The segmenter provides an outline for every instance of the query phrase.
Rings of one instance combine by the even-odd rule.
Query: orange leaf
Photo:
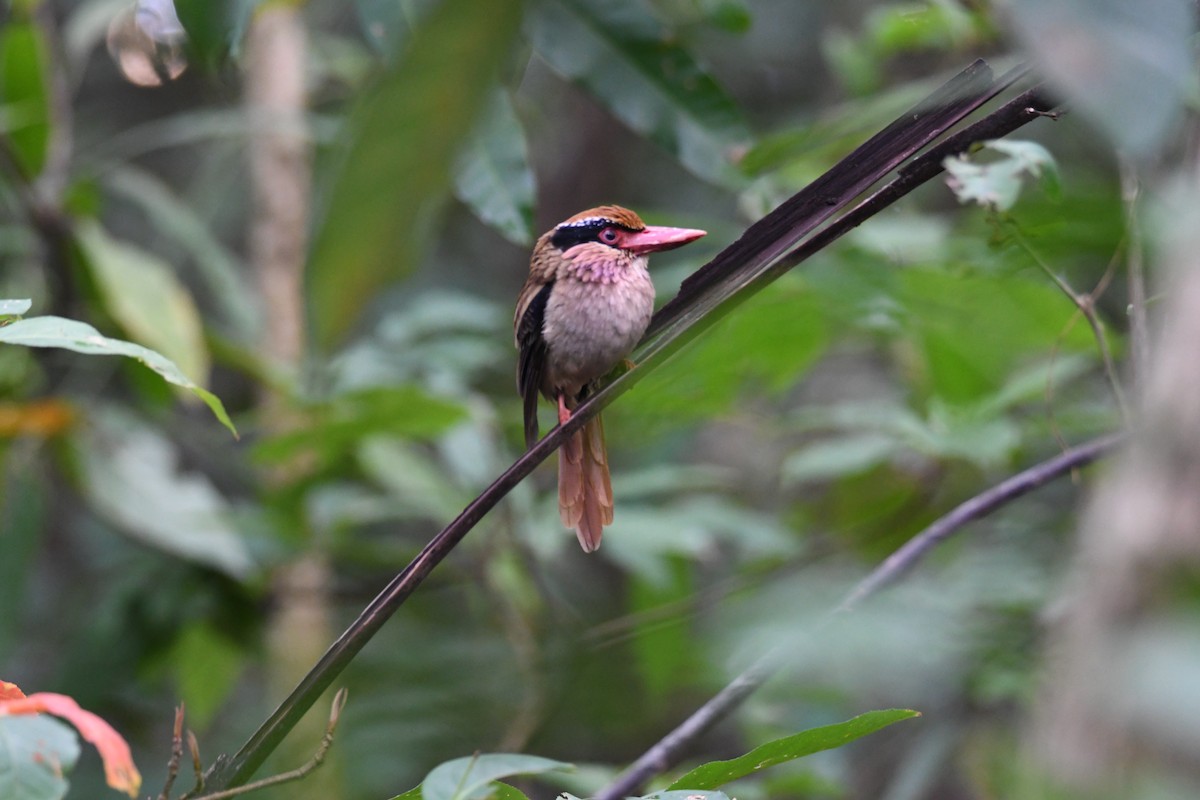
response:
[[[136,798],[141,785],[141,777],[133,762],[128,744],[108,723],[94,713],[84,710],[70,697],[60,694],[42,692],[30,696],[0,695],[0,715],[9,714],[16,715],[46,712],[64,718],[74,725],[83,738],[95,746],[103,761],[108,785],[131,796]],[[7,692],[11,689],[20,695],[20,690],[12,684],[5,683],[0,686],[0,692]],[[3,699],[7,696],[13,699]]]
[[[0,403],[0,437],[10,437],[27,436],[48,437],[63,433],[75,420],[75,413],[72,407],[64,401],[53,398],[49,398],[21,404],[15,403]]]
[[[0,701],[4,701],[16,699],[24,699],[25,695],[15,684],[8,682],[0,681]]]

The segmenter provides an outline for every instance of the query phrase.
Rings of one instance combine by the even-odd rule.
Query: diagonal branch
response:
[[[835,613],[849,611],[914,568],[931,550],[971,522],[984,516],[1059,477],[1096,460],[1115,447],[1124,437],[1120,434],[1112,434],[1075,447],[1047,461],[1026,469],[961,504],[914,536],[855,586],[835,609]],[[778,651],[771,651],[758,659],[676,728],[649,749],[627,770],[597,794],[595,800],[620,800],[635,792],[649,780],[673,766],[684,750],[735,709],[780,668]]]
[[[1019,77],[1019,70],[994,83],[986,63],[979,60],[920,105],[912,109],[751,228],[742,237],[684,283],[679,296],[664,306],[652,321],[645,343],[634,356],[640,365],[610,383],[579,407],[567,424],[554,429],[505,471],[422,549],[332,645],[287,698],[232,758],[220,757],[210,770],[209,782],[217,790],[244,784],[334,679],[467,533],[513,488],[559,447],[564,437],[580,429],[591,418],[747,298],[806,257],[939,173],[941,158],[931,162],[916,159],[893,182],[845,216],[829,224],[798,248],[796,244],[865,191]],[[1003,136],[1034,118],[1040,113],[1008,104],[974,126],[987,138]],[[979,140],[960,135],[946,141],[954,143],[952,152],[960,152]]]

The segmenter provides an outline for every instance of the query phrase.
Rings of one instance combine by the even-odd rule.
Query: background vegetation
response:
[[[222,400],[241,437],[235,439],[203,403],[132,360],[0,344],[0,679],[72,696],[126,734],[152,793],[163,781],[173,703],[182,700],[206,758],[235,750],[394,573],[522,451],[510,318],[533,236],[576,211],[608,201],[633,207],[651,222],[707,228],[709,237],[652,265],[661,300],[746,227],[978,56],[1000,71],[1029,57],[1070,103],[1070,114],[1021,130],[1045,148],[977,154],[985,188],[1013,194],[963,203],[978,175],[931,183],[762,292],[606,411],[618,510],[600,553],[585,557],[558,523],[551,468],[540,469],[479,525],[339,678],[351,697],[328,765],[275,797],[388,798],[414,786],[437,764],[479,751],[530,753],[579,765],[524,787],[532,796],[589,795],[769,647],[785,647],[787,668],[692,750],[695,761],[732,757],[768,740],[879,708],[916,708],[922,718],[733,785],[737,797],[925,798],[1194,796],[1200,721],[1194,569],[1200,515],[1192,508],[1200,393],[1186,330],[1178,356],[1149,332],[1196,314],[1169,282],[1173,263],[1185,281],[1195,226],[1193,6],[1183,0],[1103,1],[537,0],[178,1],[174,4],[120,0],[27,0],[7,4],[0,47],[0,298],[32,298],[27,317],[62,316],[158,351]],[[1168,458],[1159,498],[1138,506],[1132,477],[1161,474],[1126,462],[1080,523],[1091,472],[1057,482],[975,524],[890,592],[829,623],[826,615],[860,577],[926,524],[1008,475],[1133,420],[1145,438],[1130,458]],[[329,708],[319,705],[270,766],[287,770],[312,753]],[[99,761],[86,751],[72,777],[72,796],[104,797]],[[1047,181],[1015,195],[1029,158]],[[1133,638],[1088,639],[1086,631],[1115,629]]]

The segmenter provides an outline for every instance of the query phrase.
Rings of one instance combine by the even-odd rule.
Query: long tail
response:
[[[613,523],[613,499],[602,420],[598,414],[562,445],[559,456],[559,504],[561,520],[566,527],[575,529],[581,546],[585,552],[593,552],[599,547],[604,526]]]

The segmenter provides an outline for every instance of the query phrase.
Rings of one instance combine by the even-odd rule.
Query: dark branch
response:
[[[983,517],[1058,477],[1091,463],[1109,451],[1123,439],[1122,435],[1114,433],[1069,450],[1052,459],[1029,468],[961,504],[917,534],[889,557],[851,590],[835,611],[848,611],[896,580],[913,568],[930,551],[970,522]],[[649,780],[673,766],[683,752],[712,727],[728,715],[779,669],[778,653],[773,651],[763,656],[646,752],[612,783],[597,794],[595,800],[620,800],[636,792]]]
[[[328,686],[433,569],[504,496],[558,448],[564,436],[580,429],[587,421],[736,306],[815,250],[805,246],[791,250],[796,242],[846,206],[868,188],[1011,83],[1011,76],[993,84],[989,68],[980,60],[919,106],[908,112],[760,222],[685,283],[680,294],[653,318],[646,342],[634,356],[639,366],[613,381],[580,406],[566,425],[555,428],[482,492],[456,519],[429,541],[411,563],[393,579],[328,650],[294,690],[231,759],[220,757],[209,772],[209,785],[219,790],[244,784]],[[826,244],[940,171],[940,158],[931,169],[911,179],[867,213],[848,222],[850,214],[831,223],[816,236],[828,236]],[[1001,116],[989,127],[989,138],[1004,135],[1033,117],[1014,113],[1007,106],[989,117]],[[972,143],[962,138],[961,150]],[[893,185],[906,180],[903,172]]]

